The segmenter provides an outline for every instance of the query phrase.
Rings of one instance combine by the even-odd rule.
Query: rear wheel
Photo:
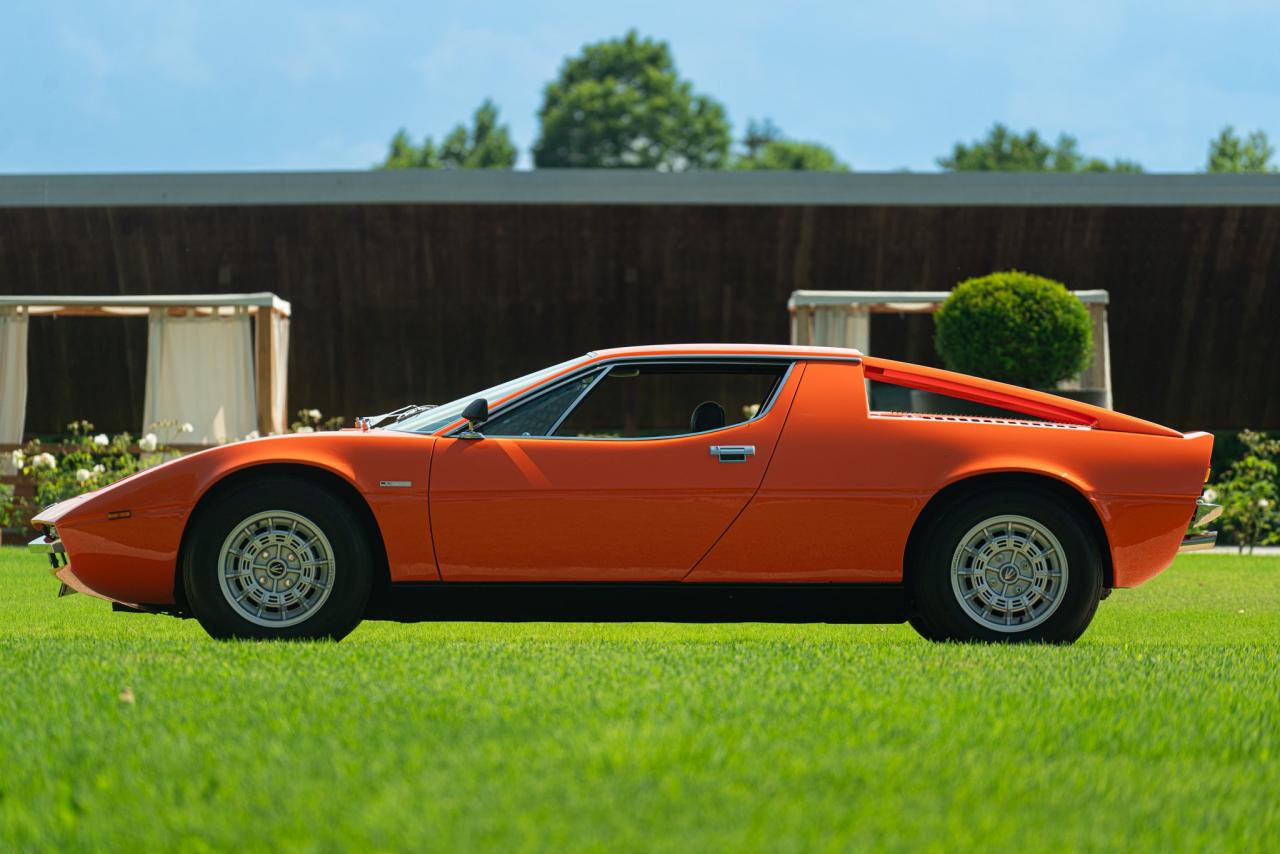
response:
[[[1088,627],[1103,593],[1103,566],[1100,546],[1077,514],[1050,494],[1032,490],[1010,490],[983,493],[951,505],[931,523],[913,566],[909,568],[908,590],[911,598],[911,624],[926,638],[937,640],[1070,643]]]
[[[209,634],[217,638],[288,639],[342,638],[359,624],[370,594],[373,573],[370,548],[358,519],[338,497],[301,479],[270,477],[244,482],[216,498],[192,521],[194,526],[184,551],[183,578],[191,610]]]

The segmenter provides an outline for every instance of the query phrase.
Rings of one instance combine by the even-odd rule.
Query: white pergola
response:
[[[869,291],[795,290],[788,299],[792,344],[849,347],[871,353],[870,318],[872,314],[933,314],[950,295],[950,291]],[[1093,351],[1089,366],[1079,376],[1060,385],[1061,389],[1091,389],[1104,391],[1106,408],[1112,408],[1111,378],[1107,318],[1109,295],[1106,290],[1083,290],[1072,292],[1088,310],[1093,326]]]
[[[149,326],[143,431],[154,422],[169,421],[193,424],[193,433],[181,437],[182,443],[211,444],[238,439],[257,429],[262,435],[287,429],[287,379],[290,303],[269,292],[242,294],[117,296],[0,296],[0,444],[18,444],[23,439],[28,375],[28,322],[30,317],[147,317]],[[58,365],[41,365],[41,370],[57,372]]]

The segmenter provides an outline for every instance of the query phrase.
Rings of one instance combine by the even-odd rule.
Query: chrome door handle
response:
[[[755,445],[712,445],[710,449],[710,454],[718,458],[719,462],[724,463],[735,462],[739,463],[746,462],[747,457],[755,455]]]

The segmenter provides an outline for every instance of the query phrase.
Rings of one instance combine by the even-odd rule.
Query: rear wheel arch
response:
[[[390,585],[390,569],[382,534],[369,504],[352,483],[336,473],[318,466],[301,463],[271,463],[250,466],[230,472],[211,484],[200,497],[185,523],[175,567],[181,567],[184,555],[189,545],[192,532],[199,521],[202,510],[228,492],[256,479],[268,477],[287,477],[306,482],[338,498],[351,510],[360,523],[368,542],[372,546],[375,572],[375,582],[366,611],[366,617],[374,617],[385,607]],[[174,594],[176,603],[186,613],[190,613],[182,572],[175,569]]]
[[[1098,546],[1104,570],[1104,588],[1109,589],[1115,585],[1109,540],[1097,511],[1082,492],[1069,482],[1044,474],[1011,471],[986,473],[967,477],[952,483],[935,493],[917,517],[910,533],[903,557],[903,582],[908,582],[908,575],[917,563],[915,559],[930,527],[936,519],[957,503],[984,493],[1005,490],[1036,490],[1052,497],[1080,518]]]

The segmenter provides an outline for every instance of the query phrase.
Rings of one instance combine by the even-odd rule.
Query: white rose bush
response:
[[[136,442],[130,434],[122,433],[111,436],[105,433],[93,434],[93,425],[82,420],[68,425],[69,438],[57,447],[58,455],[44,449],[38,439],[30,441],[21,449],[12,451],[11,460],[14,471],[33,480],[36,492],[34,499],[16,501],[11,494],[0,494],[0,517],[11,521],[29,518],[30,514],[48,505],[100,488],[177,455],[158,441],[156,433],[166,427],[180,432],[180,425],[163,423],[151,426],[150,431]]]
[[[290,432],[297,433],[311,433],[321,431],[331,431],[340,429],[345,425],[345,420],[341,415],[325,419],[319,409],[310,409],[302,409],[297,412],[297,420],[290,425]]]
[[[142,435],[95,433],[93,425],[85,420],[68,424],[69,439],[45,450],[38,438],[11,452],[12,470],[33,480],[36,492],[34,499],[15,499],[10,488],[0,489],[0,525],[8,527],[46,506],[102,487],[180,454],[166,443],[180,442],[195,431],[193,423],[167,419],[150,425]],[[305,433],[341,429],[346,421],[341,417],[324,418],[320,410],[310,408],[297,411],[298,419],[290,427],[290,432]],[[255,429],[244,440],[255,440],[261,436]]]

